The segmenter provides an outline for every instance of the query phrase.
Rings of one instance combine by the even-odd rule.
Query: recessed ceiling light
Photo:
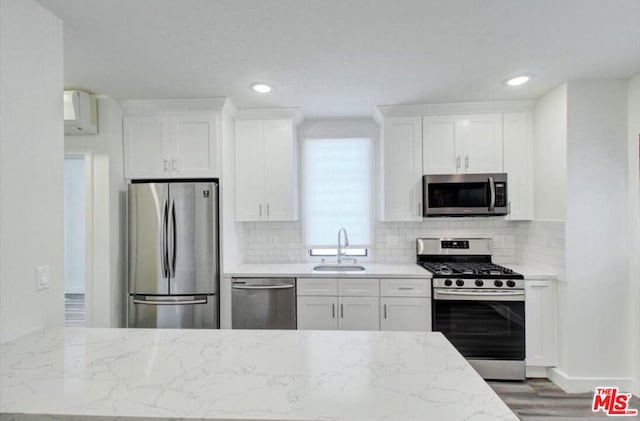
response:
[[[506,81],[506,84],[510,86],[519,86],[529,81],[531,77],[524,75],[520,76],[518,76],[510,79]]]
[[[267,93],[271,91],[272,89],[270,86],[262,83],[256,83],[251,86],[251,87],[255,92],[262,93]]]

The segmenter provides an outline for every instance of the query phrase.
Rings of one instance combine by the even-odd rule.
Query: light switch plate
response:
[[[48,265],[36,267],[36,290],[44,290],[49,288],[50,274],[50,269]]]

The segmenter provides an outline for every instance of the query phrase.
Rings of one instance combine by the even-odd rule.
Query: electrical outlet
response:
[[[36,290],[44,290],[49,288],[50,274],[50,269],[48,265],[36,267]]]

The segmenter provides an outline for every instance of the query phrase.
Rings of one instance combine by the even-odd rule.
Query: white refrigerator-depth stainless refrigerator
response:
[[[127,327],[147,328],[219,328],[219,256],[218,181],[203,180],[184,182],[179,181],[163,182],[132,182],[128,187],[128,302]]]

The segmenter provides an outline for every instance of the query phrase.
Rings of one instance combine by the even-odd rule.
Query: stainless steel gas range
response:
[[[525,379],[525,293],[523,276],[505,267],[492,263],[492,239],[476,239],[470,238],[448,239],[425,238],[417,240],[417,263],[433,273],[432,286],[432,329],[443,333],[447,338],[478,372],[484,379]]]

